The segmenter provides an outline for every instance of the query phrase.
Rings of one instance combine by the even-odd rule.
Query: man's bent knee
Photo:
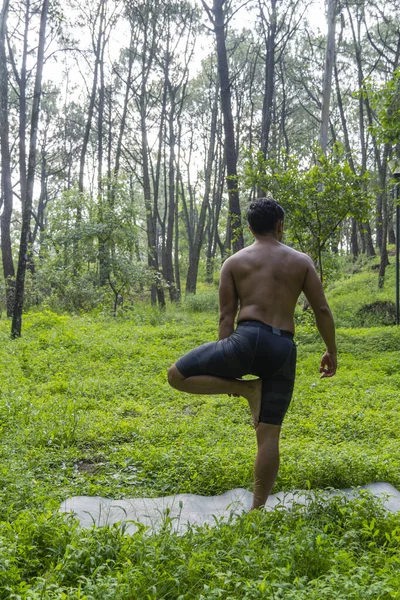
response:
[[[183,375],[180,373],[175,364],[173,364],[168,370],[168,381],[170,385],[176,389],[180,390],[180,383],[185,379]]]

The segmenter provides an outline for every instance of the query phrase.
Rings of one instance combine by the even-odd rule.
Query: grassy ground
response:
[[[319,496],[310,509],[246,515],[232,523],[191,531],[183,536],[172,535],[168,515],[162,532],[149,537],[144,530],[131,537],[116,527],[81,531],[73,520],[57,513],[60,502],[70,495],[101,495],[115,498],[183,493],[217,494],[235,487],[251,488],[255,438],[245,400],[225,397],[198,397],[177,393],[166,384],[166,368],[181,354],[216,335],[215,292],[209,292],[190,300],[188,311],[170,311],[162,315],[148,308],[137,307],[129,318],[67,317],[45,312],[25,316],[23,338],[12,342],[9,337],[9,322],[0,320],[0,599],[148,599],[286,599],[307,600],[400,599],[400,516],[388,516],[366,495],[353,502]],[[308,318],[301,316],[297,336],[299,362],[295,393],[282,433],[282,464],[275,489],[342,487],[384,480],[400,488],[400,418],[398,408],[400,331],[396,327],[338,328],[339,372],[333,380],[319,380],[318,367],[323,346]],[[376,301],[376,272],[369,268],[331,287],[329,297],[339,323],[358,323],[354,313],[363,303]],[[382,297],[392,297],[390,268]]]
[[[395,246],[388,246],[390,263],[386,269],[383,288],[379,289],[378,285],[379,257],[369,259],[361,256],[357,262],[348,261],[342,266],[342,277],[329,286],[327,294],[338,325],[344,327],[373,326],[394,323],[395,279]],[[364,312],[363,307],[377,302],[385,305],[392,303],[392,312],[390,316],[384,312],[380,314]]]

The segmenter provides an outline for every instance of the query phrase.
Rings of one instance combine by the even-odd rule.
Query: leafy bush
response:
[[[37,520],[26,518],[5,530],[4,545],[0,551],[0,561],[7,560],[8,573],[14,577],[2,582],[0,598],[46,599],[76,598],[126,600],[146,598],[203,599],[221,599],[242,598],[250,600],[264,598],[315,600],[337,598],[344,600],[370,598],[399,599],[399,574],[396,566],[399,554],[399,518],[385,514],[380,505],[366,493],[351,502],[341,496],[330,498],[318,493],[306,508],[296,503],[290,511],[280,506],[272,512],[257,511],[226,522],[220,521],[212,528],[207,526],[190,528],[186,534],[179,536],[172,534],[172,520],[166,514],[163,530],[149,537],[143,528],[133,536],[124,535],[124,525],[83,531],[55,514]]]
[[[361,324],[365,326],[384,325],[395,325],[396,321],[396,308],[394,302],[379,300],[363,306],[357,311],[357,316],[360,320]]]
[[[208,291],[206,292],[202,292],[195,294],[188,294],[185,298],[185,307],[188,312],[194,313],[211,312],[218,313],[219,309],[218,291]]]
[[[378,289],[378,274],[372,267],[377,264],[377,259],[369,260],[364,263],[361,259],[352,266],[348,264],[345,269],[345,273],[342,278],[331,284],[327,289],[327,297],[333,312],[336,324],[340,327],[362,327],[379,326],[390,324],[392,311],[390,307],[395,301],[395,269],[394,261],[386,269],[384,289]],[[382,311],[372,311],[362,308],[369,305],[386,306],[389,310],[389,314],[386,310],[386,316],[382,315]]]

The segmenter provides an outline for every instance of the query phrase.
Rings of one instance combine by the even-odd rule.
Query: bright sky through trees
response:
[[[268,192],[289,204],[293,215],[310,214],[309,223],[294,217],[287,233],[292,244],[316,257],[312,240],[325,214],[328,226],[318,245],[318,262],[329,281],[332,260],[340,249],[353,254],[382,252],[382,266],[387,262],[386,244],[394,241],[393,208],[386,166],[394,145],[381,135],[385,106],[379,106],[379,86],[390,82],[400,57],[398,0],[357,0],[330,0],[330,28],[325,13],[325,3],[302,0],[207,0],[118,0],[61,1],[49,4],[37,144],[29,155],[35,156],[34,187],[29,258],[35,299],[55,293],[64,306],[96,306],[109,283],[116,308],[122,297],[150,285],[152,301],[163,303],[166,295],[174,302],[183,290],[196,291],[197,277],[211,284],[222,261],[248,239],[241,240],[241,216],[250,200]],[[43,0],[9,0],[2,5],[7,27],[0,30],[2,119],[10,128],[1,127],[3,188],[2,209],[3,273],[12,273],[7,292],[11,307],[13,292],[12,264],[20,238],[20,219],[30,135],[39,28]],[[327,155],[324,164],[318,159],[318,142]],[[240,223],[236,232],[231,215]],[[334,181],[328,186],[327,180],[334,171]],[[341,209],[332,199],[341,197]],[[310,170],[318,161],[321,168]]]

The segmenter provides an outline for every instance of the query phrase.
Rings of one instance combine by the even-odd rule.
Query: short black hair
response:
[[[250,226],[254,233],[263,234],[271,232],[275,230],[276,225],[279,221],[284,219],[284,210],[280,204],[271,197],[264,197],[266,198],[261,198],[251,203],[247,212],[247,219]]]

